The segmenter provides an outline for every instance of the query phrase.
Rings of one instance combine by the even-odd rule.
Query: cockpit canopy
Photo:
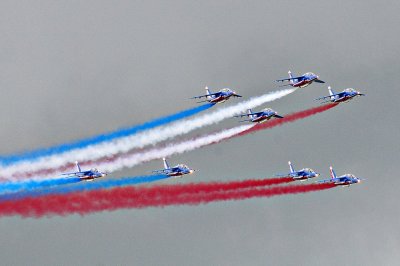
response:
[[[269,108],[265,108],[261,110],[264,112],[269,113],[274,113],[275,111],[273,109]]]
[[[180,164],[177,166],[181,169],[189,170],[188,169],[190,168],[186,165],[184,164]]]
[[[304,171],[307,172],[311,173],[315,172],[313,169],[309,168],[304,168]]]
[[[93,168],[92,167],[91,172],[95,172],[95,173],[99,172],[97,168]]]
[[[226,92],[224,93],[232,92],[232,90],[228,88],[225,88],[221,89],[221,92]]]
[[[348,88],[343,91],[349,93],[357,92],[352,88]]]
[[[317,76],[315,74],[311,72],[308,72],[304,74],[304,76],[313,77]]]

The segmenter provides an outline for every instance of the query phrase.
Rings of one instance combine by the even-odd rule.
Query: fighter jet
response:
[[[64,173],[61,175],[74,176],[75,176],[81,179],[82,180],[91,181],[97,178],[103,177],[107,175],[107,173],[105,172],[100,172],[98,169],[94,168],[93,168],[89,170],[82,171],[80,166],[78,162],[76,161],[75,163],[78,170],[77,172]]]
[[[206,98],[206,100],[197,102],[198,103],[206,102],[215,103],[221,103],[226,101],[231,97],[243,97],[239,95],[234,91],[228,88],[226,88],[222,89],[215,93],[211,93],[207,86],[206,88],[205,86],[206,94],[204,95],[196,96],[191,98],[191,99],[195,99]]]
[[[280,82],[287,81],[290,83],[282,86],[290,86],[294,87],[303,88],[311,84],[312,82],[325,83],[324,81],[320,80],[318,76],[315,74],[311,72],[308,72],[300,76],[294,77],[293,76],[290,70],[289,72],[288,70],[289,78],[276,80],[276,82]]]
[[[330,99],[321,103],[331,102],[336,103],[345,102],[350,100],[357,96],[364,96],[366,95],[361,93],[361,92],[351,88],[348,88],[339,93],[337,93],[333,92],[333,91],[329,85],[328,90],[330,95],[318,98],[315,100],[320,100],[329,98]]]
[[[272,118],[274,117],[277,118],[285,118],[282,116],[278,115],[278,113],[272,109],[270,108],[266,108],[258,112],[252,112],[252,110],[250,109],[248,109],[246,114],[243,114],[235,116],[236,117],[243,117],[247,116],[249,119],[238,121],[241,122],[248,122],[261,123],[267,121]]]
[[[313,170],[314,169],[308,168],[304,168],[298,171],[295,171],[290,161],[289,160],[288,165],[289,163],[290,173],[286,174],[279,174],[275,176],[290,177],[291,177],[295,180],[305,181],[305,180],[319,176],[320,175]]]
[[[164,174],[170,176],[181,176],[186,174],[190,174],[194,173],[195,170],[191,169],[186,165],[182,164],[179,164],[171,168],[166,160],[166,158],[163,158],[164,168],[165,169],[151,171],[154,173],[159,174]]]
[[[362,179],[358,178],[352,174],[346,174],[339,177],[336,176],[336,174],[333,169],[331,165],[330,168],[331,179],[317,181],[317,183],[331,183],[338,186],[345,186],[349,187],[350,185],[359,183],[362,181],[360,180]]]

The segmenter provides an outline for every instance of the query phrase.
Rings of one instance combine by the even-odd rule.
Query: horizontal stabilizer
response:
[[[196,96],[189,98],[192,99],[197,99],[206,97],[211,96],[213,96],[219,93],[218,91],[217,93],[213,93],[205,95]]]
[[[262,113],[264,112],[257,112],[253,113],[250,113],[242,114],[234,116],[235,117],[242,117],[249,116],[247,117],[251,116],[250,117],[254,115],[257,115]]]
[[[300,76],[298,77],[294,77],[283,79],[276,80],[276,82],[279,82],[288,81],[302,79],[303,77],[304,76]]]
[[[315,99],[316,100],[320,100],[328,98],[334,97],[340,94],[341,93],[335,93],[337,94],[328,95],[330,96],[325,96]]]
[[[276,174],[273,176],[278,177],[290,177],[290,174]]]

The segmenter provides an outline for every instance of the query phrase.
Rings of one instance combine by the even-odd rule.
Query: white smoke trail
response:
[[[119,138],[109,142],[93,145],[80,149],[73,150],[60,154],[44,157],[36,161],[31,162],[27,161],[20,162],[0,169],[0,176],[4,178],[10,179],[13,174],[17,172],[32,172],[47,168],[57,168],[68,163],[76,161],[96,160],[97,159],[123,153],[135,148],[142,148],[148,145],[153,145],[159,142],[164,141],[177,136],[185,134],[202,127],[218,123],[224,120],[240,113],[247,109],[256,107],[265,103],[270,102],[285,96],[295,91],[295,89],[285,89],[268,93],[264,95],[252,98],[237,104],[219,109],[211,113],[202,115],[197,117],[176,122],[169,125],[141,132],[131,136]]]
[[[129,154],[124,154],[110,160],[98,163],[98,165],[103,170],[107,170],[108,172],[112,172],[120,170],[124,168],[132,167],[155,159],[161,159],[161,158],[190,151],[218,142],[225,140],[251,128],[255,125],[242,125],[230,129],[224,130],[211,134],[194,138],[180,142],[170,144],[163,147],[155,147],[141,152]],[[54,173],[47,173],[49,174],[44,174],[31,178],[34,179],[40,179],[53,177]]]
[[[215,142],[219,142],[229,138],[253,127],[255,125],[243,125],[241,126],[235,127],[227,130],[223,130],[219,132],[209,135],[199,137],[181,142],[171,144],[161,148],[156,147],[146,151],[142,152],[119,157],[119,158],[114,161],[103,163],[102,162],[101,167],[110,171],[115,171],[135,166],[155,159],[159,159],[173,155],[179,154],[197,149],[211,144]]]

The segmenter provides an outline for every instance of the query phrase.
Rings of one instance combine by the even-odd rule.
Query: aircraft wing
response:
[[[79,172],[71,172],[67,173],[63,173],[60,175],[70,175],[68,176],[73,175],[78,175]]]
[[[326,83],[324,81],[317,79],[315,79],[314,82],[321,83]]]
[[[284,118],[284,117],[276,114],[275,116],[274,114],[274,117],[279,118]]]
[[[166,173],[167,171],[167,169],[162,169],[160,170],[154,170],[151,172],[156,173]]]
[[[302,79],[305,77],[303,76],[297,76],[299,77],[295,77],[283,79],[276,80],[276,82],[281,82],[285,81],[296,80]]]
[[[256,113],[251,113],[247,114],[246,112],[246,114],[242,114],[234,116],[235,117],[243,117],[248,116],[246,117],[254,115],[262,114],[264,112],[254,112]]]
[[[322,180],[314,182],[320,184],[325,183],[330,183],[333,181],[329,180]]]
[[[278,177],[290,177],[290,174],[286,174],[280,173],[281,174],[276,174],[273,176]]]
[[[218,94],[219,94],[219,92],[215,92],[217,93],[213,93],[204,95],[196,96],[189,99],[198,99],[209,96],[214,96]]]
[[[316,100],[320,100],[332,97],[333,95],[333,97],[336,96],[341,95],[341,93],[337,93],[332,95],[326,96],[325,96],[315,99]]]

